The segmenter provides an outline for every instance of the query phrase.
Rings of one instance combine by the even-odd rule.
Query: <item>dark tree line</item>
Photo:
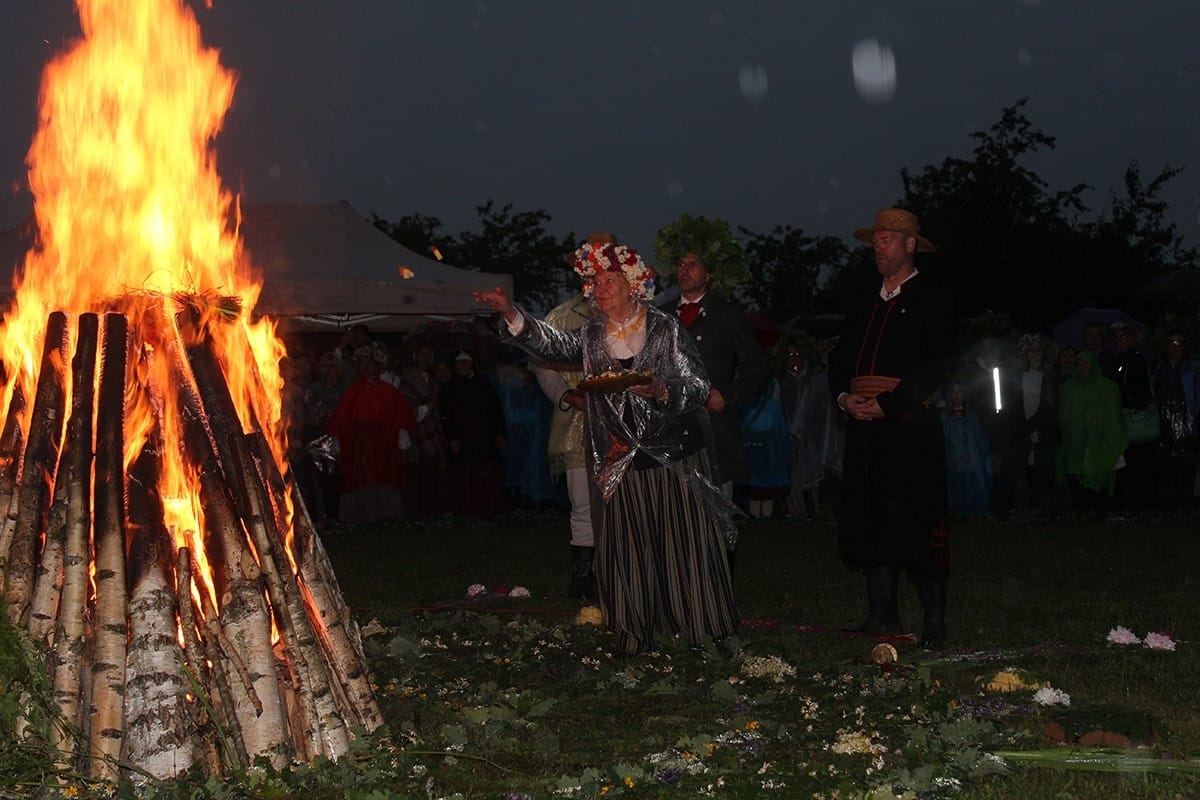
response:
[[[563,268],[567,255],[579,247],[572,232],[558,239],[546,230],[552,216],[543,210],[515,212],[511,204],[498,208],[490,198],[485,204],[475,207],[480,229],[452,236],[442,232],[442,222],[436,217],[414,213],[391,223],[373,214],[373,223],[391,237],[411,250],[436,257],[456,266],[487,272],[512,275],[516,297],[533,309],[549,310],[566,290],[566,272]]]
[[[1136,160],[1125,167],[1122,195],[1113,196],[1110,206],[1093,217],[1083,198],[1090,185],[1053,188],[1025,164],[1033,154],[1055,150],[1055,139],[1035,127],[1025,114],[1026,99],[1004,109],[997,123],[969,135],[975,146],[967,158],[948,157],[939,164],[899,171],[903,194],[895,201],[881,200],[880,207],[892,204],[912,210],[939,250],[918,263],[951,284],[964,319],[1001,311],[1019,327],[1045,328],[1081,305],[1130,307],[1135,289],[1160,272],[1200,266],[1198,249],[1186,246],[1176,225],[1166,221],[1167,204],[1159,198],[1162,188],[1184,170],[1166,165],[1148,180]],[[450,264],[513,275],[516,296],[534,308],[547,309],[570,290],[563,261],[578,244],[573,232],[558,238],[547,231],[552,217],[544,210],[518,212],[490,201],[477,208],[479,230],[447,235],[436,217],[414,214],[391,223],[375,216],[375,224],[405,246],[422,253],[436,247]],[[874,271],[870,250],[838,236],[815,236],[789,225],[779,225],[767,234],[738,228],[751,262],[751,279],[738,289],[738,298],[779,321],[840,309],[849,288]],[[865,220],[877,209],[864,209]]]

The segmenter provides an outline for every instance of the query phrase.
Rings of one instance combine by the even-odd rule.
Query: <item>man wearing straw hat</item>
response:
[[[900,573],[907,571],[917,587],[923,608],[922,647],[937,647],[943,639],[948,555],[946,512],[945,454],[939,417],[931,399],[944,378],[952,351],[954,322],[952,298],[944,288],[916,268],[914,255],[935,250],[931,242],[920,234],[916,215],[898,208],[880,210],[872,226],[854,231],[854,237],[872,245],[879,279],[868,281],[846,312],[845,325],[828,367],[830,389],[847,418],[843,487],[839,527],[839,546],[843,557],[854,568],[863,570],[867,579],[868,615],[860,630],[873,635],[900,633],[898,593]]]

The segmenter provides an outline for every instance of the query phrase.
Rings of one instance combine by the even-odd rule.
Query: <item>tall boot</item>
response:
[[[597,595],[595,577],[593,566],[595,551],[594,547],[571,545],[571,559],[570,580],[568,590],[568,595],[571,599],[582,600],[594,599]]]
[[[945,615],[948,574],[944,571],[922,575],[918,585],[918,591],[923,607],[923,624],[919,645],[925,649],[938,649],[945,639]]]
[[[865,570],[867,584],[868,612],[866,621],[854,631],[875,635],[900,633],[901,628],[898,606],[899,567],[891,565],[876,565]]]

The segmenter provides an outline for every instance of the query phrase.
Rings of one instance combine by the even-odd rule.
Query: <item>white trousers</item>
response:
[[[569,522],[571,534],[571,546],[594,547],[594,538],[590,508],[590,483],[586,467],[568,468],[565,473],[570,504]]]

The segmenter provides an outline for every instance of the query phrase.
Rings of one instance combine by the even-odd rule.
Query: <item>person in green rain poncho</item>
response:
[[[1095,353],[1085,350],[1076,357],[1073,374],[1062,386],[1059,405],[1062,444],[1059,450],[1057,470],[1058,478],[1068,482],[1077,510],[1100,513],[1105,510],[1105,498],[1113,493],[1116,470],[1123,467],[1123,454],[1128,442],[1120,417],[1121,395],[1118,385],[1104,376]]]

